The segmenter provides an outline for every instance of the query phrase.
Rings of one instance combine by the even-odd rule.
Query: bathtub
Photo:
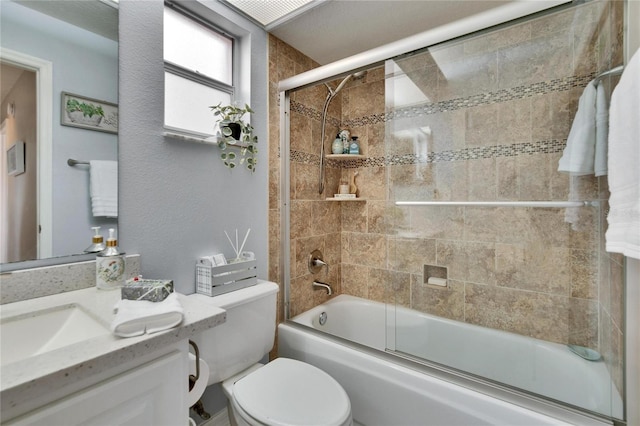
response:
[[[551,404],[540,398],[532,398],[521,392],[510,392],[506,386],[495,386],[439,368],[428,367],[389,352],[406,353],[455,369],[564,402],[597,413],[622,419],[622,401],[611,381],[604,363],[587,361],[572,353],[566,346],[441,318],[403,308],[341,294],[326,303],[310,310],[278,326],[278,355],[301,360],[322,368],[339,381],[351,398],[354,420],[365,425],[474,425],[612,424],[599,417]],[[320,324],[321,313],[326,314],[326,323]]]

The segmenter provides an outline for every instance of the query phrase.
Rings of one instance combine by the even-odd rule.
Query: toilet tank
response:
[[[204,304],[221,308],[226,311],[226,322],[220,325],[194,336],[191,340],[195,341],[199,348],[200,358],[208,364],[210,372],[209,385],[223,381],[237,373],[260,361],[273,347],[275,336],[277,295],[279,288],[276,283],[259,280],[256,285],[213,297],[200,294],[189,295]]]

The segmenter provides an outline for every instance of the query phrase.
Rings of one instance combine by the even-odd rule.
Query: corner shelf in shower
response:
[[[362,198],[342,198],[328,197],[324,200],[329,201],[347,202],[362,201],[366,201],[366,199]]]
[[[362,159],[366,158],[366,156],[361,154],[328,154],[324,157],[328,159],[343,160],[347,160]]]

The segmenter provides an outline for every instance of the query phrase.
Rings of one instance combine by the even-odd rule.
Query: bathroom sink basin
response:
[[[66,304],[38,311],[26,313],[3,319],[0,325],[0,363],[4,365],[48,352],[93,338],[110,334],[110,330],[94,318],[77,304]]]

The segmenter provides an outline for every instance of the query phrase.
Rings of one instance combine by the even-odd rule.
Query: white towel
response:
[[[574,175],[586,175],[594,173],[594,161],[596,138],[596,99],[597,91],[592,80],[585,88],[579,100],[578,109],[571,128],[563,154],[559,162],[558,171],[570,173]]]
[[[93,216],[118,217],[118,195],[117,191],[118,181],[117,173],[118,165],[116,161],[90,161],[90,192]]]
[[[601,82],[597,87],[596,102],[596,115],[595,119],[596,123],[596,136],[595,143],[594,166],[594,172],[596,177],[600,176],[607,175],[607,155],[608,145],[609,123],[609,103],[604,86]]]
[[[145,333],[149,334],[160,331],[172,328],[180,324],[183,318],[183,309],[177,297],[177,293],[171,293],[166,299],[160,302],[153,302],[141,300],[120,300],[116,305],[117,313],[111,325],[111,329],[114,334],[121,337],[131,337],[141,335]]]
[[[640,259],[640,48],[633,56],[627,65],[612,95],[610,111],[608,163],[610,197],[609,201],[608,228],[605,234],[607,251],[621,253],[627,256]]]

